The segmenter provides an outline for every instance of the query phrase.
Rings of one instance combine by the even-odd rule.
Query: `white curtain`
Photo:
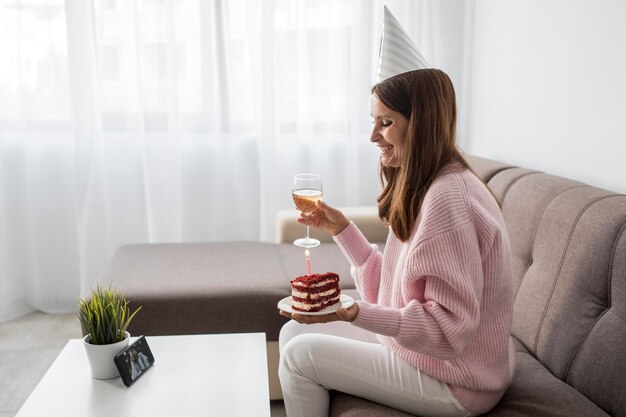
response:
[[[324,180],[325,199],[334,205],[374,204],[379,190],[376,148],[369,143],[369,88],[374,84],[383,1],[353,0],[4,0],[0,1],[0,297],[0,321],[6,321],[33,310],[55,313],[73,311],[77,295],[85,292],[102,275],[116,248],[125,244],[140,243],[245,240],[274,240],[274,215],[277,209],[292,206],[290,188],[295,172],[318,172]],[[386,2],[434,66],[459,72],[460,63],[438,52],[442,44],[462,45],[462,35],[446,40],[448,9],[462,18],[464,6],[454,2],[398,0]]]

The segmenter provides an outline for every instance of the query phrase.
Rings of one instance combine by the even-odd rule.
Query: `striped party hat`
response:
[[[396,75],[415,70],[429,68],[427,62],[396,19],[386,6],[384,6],[384,16],[379,55],[378,79],[377,82],[381,82]]]

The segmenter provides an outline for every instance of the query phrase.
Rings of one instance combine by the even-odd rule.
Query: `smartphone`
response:
[[[129,387],[148,370],[154,364],[154,358],[146,340],[144,336],[140,336],[136,341],[120,352],[115,356],[114,361],[124,384]]]

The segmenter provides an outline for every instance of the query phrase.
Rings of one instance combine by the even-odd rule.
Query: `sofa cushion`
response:
[[[331,397],[329,417],[411,417],[412,415],[374,402],[337,391],[331,391],[330,395]]]
[[[491,179],[493,177],[500,172],[510,168],[515,167],[513,165],[506,163],[488,159],[479,157],[473,155],[465,154],[464,157],[474,172],[483,182],[488,183]]]
[[[532,251],[534,239],[541,219],[546,208],[556,196],[572,188],[584,186],[580,183],[526,169],[513,168],[496,174],[488,184],[500,202],[503,216],[506,224],[511,246],[514,287],[516,293],[528,268],[532,263]]]
[[[512,332],[522,343],[554,376],[572,386],[606,411],[619,414],[626,406],[626,349],[616,348],[623,345],[623,336],[626,332],[626,307],[623,294],[626,289],[626,263],[622,256],[626,249],[624,230],[626,223],[626,197],[566,179],[528,170],[510,169],[495,175],[489,184],[501,198],[503,213],[511,243],[516,291]],[[600,357],[611,357],[610,363],[598,361]]]
[[[605,199],[615,197],[611,193],[591,187],[572,189],[555,198],[545,212],[537,232],[532,251],[533,264],[526,273],[516,300],[517,315],[514,319],[514,335],[522,338],[524,343],[557,377],[565,379],[567,371],[579,347],[603,313],[609,306],[610,274],[609,268],[614,251],[616,238],[626,218],[626,210],[617,218],[612,218]]]
[[[484,417],[520,417],[524,416],[533,417],[539,416],[544,417],[580,416],[591,417],[610,417],[608,415],[575,389],[553,376],[545,367],[529,354],[519,351],[516,356],[516,372],[512,384],[496,407]]]
[[[576,285],[570,293],[576,293],[580,290],[590,292],[588,297],[568,297],[567,310],[586,309],[587,313],[580,312],[572,313],[572,319],[579,317],[582,323],[587,323],[584,333],[566,368],[564,380],[612,415],[626,415],[626,196],[613,194],[592,204],[581,219],[572,239],[576,248],[571,249],[572,256],[580,256],[581,252],[586,254],[585,261],[573,268],[567,265],[568,270],[564,274],[576,274]],[[595,273],[596,280],[591,280],[590,276]],[[578,288],[583,285],[588,288]]]
[[[277,314],[276,303],[289,292],[289,283],[282,271],[282,261],[277,245],[261,243],[177,243],[173,244],[143,244],[122,246],[116,251],[105,274],[99,283],[106,284],[111,283],[124,291],[132,306],[143,306],[130,325],[131,334],[155,335],[252,332],[266,332],[269,340],[276,340],[280,327],[288,320]]]

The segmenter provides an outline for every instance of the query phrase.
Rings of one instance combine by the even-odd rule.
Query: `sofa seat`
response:
[[[548,417],[572,416],[589,417],[610,417],[582,394],[554,376],[535,358],[517,343],[516,366],[516,372],[511,385],[496,408],[482,416],[487,417],[512,417],[525,416]],[[330,417],[409,417],[413,415],[361,398],[339,392],[331,392],[331,402]]]
[[[566,416],[609,417],[609,415],[603,411],[587,398],[572,387],[554,376],[535,358],[524,350],[516,352],[516,371],[513,382],[496,408],[483,416],[496,417],[535,416],[550,417]]]

